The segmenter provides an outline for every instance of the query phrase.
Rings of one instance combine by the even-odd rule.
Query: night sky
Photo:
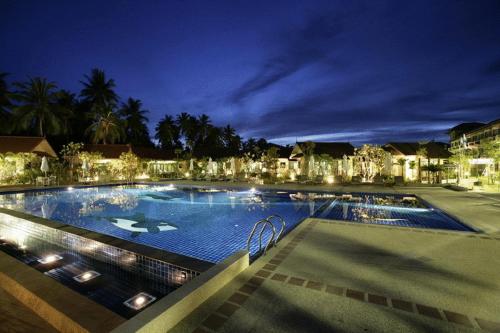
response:
[[[281,144],[302,140],[367,142],[406,141],[426,139],[447,140],[446,129],[465,121],[490,121],[500,116],[500,1],[399,1],[226,1],[34,1],[0,0],[0,72],[11,72],[10,81],[24,80],[29,76],[44,76],[60,86],[78,93],[82,87],[79,81],[95,67],[103,69],[117,84],[117,91],[123,100],[129,96],[141,99],[150,113],[150,130],[166,112],[173,115],[183,112],[210,115],[216,125],[232,124],[244,137],[264,137]]]

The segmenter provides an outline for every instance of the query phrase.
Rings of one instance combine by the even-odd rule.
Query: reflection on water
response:
[[[282,215],[287,224],[287,232],[304,218],[311,216],[320,218],[370,223],[463,230],[462,226],[445,216],[426,207],[414,197],[409,196],[361,194],[300,192],[247,189],[223,189],[164,186],[137,186],[96,187],[68,190],[53,190],[0,195],[0,206],[21,211],[97,232],[217,263],[236,251],[246,247],[246,240],[255,222],[274,214]],[[251,244],[251,251],[256,251],[257,245]]]

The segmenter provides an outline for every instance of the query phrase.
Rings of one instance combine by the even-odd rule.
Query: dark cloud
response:
[[[483,69],[483,73],[486,75],[499,75],[500,73],[500,58],[486,65]]]
[[[229,96],[230,103],[238,103],[255,94],[288,77],[299,70],[306,65],[323,60],[328,56],[334,45],[334,39],[342,32],[341,23],[342,19],[337,15],[332,15],[324,14],[322,15],[313,17],[307,21],[304,27],[296,30],[291,30],[282,35],[280,42],[282,46],[278,55],[273,56],[265,62],[262,68],[258,69],[255,75],[247,80]]]

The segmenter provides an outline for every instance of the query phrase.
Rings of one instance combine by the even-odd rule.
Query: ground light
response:
[[[130,298],[123,303],[126,306],[135,310],[140,310],[157,299],[153,296],[144,292],[142,292]]]
[[[37,260],[39,263],[44,264],[48,264],[53,263],[62,259],[63,259],[63,257],[59,255],[49,255],[45,257]]]
[[[100,273],[91,270],[75,276],[72,278],[76,281],[80,283],[84,283],[89,281],[101,275]]]

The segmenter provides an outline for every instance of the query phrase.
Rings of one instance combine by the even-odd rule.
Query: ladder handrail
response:
[[[276,245],[278,241],[283,234],[284,231],[286,227],[286,223],[283,217],[277,214],[273,214],[268,217],[267,218],[268,221],[272,223],[270,220],[273,218],[279,218],[282,225],[280,230],[275,240],[274,239],[274,244]]]
[[[259,234],[259,253],[262,249],[262,237],[264,230],[267,225],[271,226],[272,235],[264,249],[264,255],[267,250],[272,242],[275,236],[276,231],[274,226],[271,222],[266,219],[263,219],[256,222],[247,240],[247,251],[250,252],[250,243],[253,236],[254,235],[257,228],[260,224],[264,224],[262,229]]]
[[[261,247],[262,237],[265,229],[267,225],[270,225],[271,227],[272,235],[269,240],[265,248],[264,249],[264,254],[266,253],[271,243],[273,243],[273,241],[275,238],[276,233],[276,229],[272,223],[267,219],[266,218],[266,223],[264,223],[262,228],[259,234],[259,248]]]

